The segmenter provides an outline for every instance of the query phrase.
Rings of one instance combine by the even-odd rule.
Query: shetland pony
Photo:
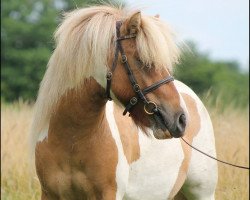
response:
[[[79,199],[100,200],[117,200],[124,199],[129,200],[198,199],[213,199],[217,180],[217,164],[189,148],[179,137],[183,137],[190,143],[215,156],[215,150],[213,130],[210,118],[203,104],[192,90],[182,83],[176,80],[170,79],[173,65],[178,62],[179,51],[174,41],[172,33],[166,24],[157,17],[146,16],[137,11],[109,6],[95,6],[76,10],[67,14],[64,20],[55,33],[56,47],[49,61],[46,73],[41,83],[36,103],[31,135],[31,141],[35,154],[36,171],[41,185],[42,194],[41,200],[56,199],[75,200]],[[123,108],[131,103],[131,97],[137,97],[138,102],[128,109],[129,115],[122,116]],[[112,82],[108,83],[111,79],[107,77],[107,72],[112,72]],[[108,101],[107,96],[108,90],[113,101]],[[146,92],[143,88],[150,88],[150,92]],[[138,85],[136,90],[134,82]]]

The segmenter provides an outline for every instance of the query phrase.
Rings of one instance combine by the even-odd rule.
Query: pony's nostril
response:
[[[179,125],[183,127],[184,129],[186,125],[186,118],[185,114],[181,114],[179,117]]]
[[[181,113],[177,118],[176,120],[175,129],[173,130],[171,135],[176,138],[182,137],[184,133],[186,125],[186,117],[184,113]]]

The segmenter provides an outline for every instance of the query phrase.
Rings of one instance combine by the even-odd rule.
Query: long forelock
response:
[[[117,20],[125,20],[133,11],[126,8],[105,6],[95,6],[76,10],[66,14],[62,23],[55,32],[56,47],[48,63],[47,70],[41,83],[36,103],[33,121],[31,129],[31,145],[33,149],[40,133],[47,129],[50,118],[60,97],[70,89],[79,86],[84,79],[93,76],[102,75],[107,69],[107,59],[112,48],[114,48],[115,26]],[[142,61],[148,64],[153,64],[159,68],[166,68],[170,69],[173,64],[177,62],[178,58],[178,50],[172,38],[172,34],[166,25],[162,22],[152,17],[142,15],[142,28],[136,39],[138,51]]]
[[[180,51],[175,41],[175,36],[168,25],[164,22],[155,17],[147,16],[142,16],[142,27],[138,34],[137,39],[137,48],[140,59],[143,62],[144,66],[153,66],[157,69],[166,69],[172,71],[174,66],[179,62],[179,57]]]

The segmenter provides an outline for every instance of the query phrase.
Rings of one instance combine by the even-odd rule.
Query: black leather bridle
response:
[[[133,89],[136,94],[136,96],[132,97],[129,101],[124,110],[123,115],[126,115],[127,112],[130,112],[131,108],[137,104],[140,99],[144,104],[144,110],[147,114],[152,115],[154,114],[162,120],[162,115],[158,108],[156,103],[147,99],[145,95],[160,87],[161,86],[174,80],[173,76],[169,76],[159,81],[144,89],[141,89],[141,88],[137,82],[130,67],[126,56],[121,44],[121,41],[127,39],[135,38],[136,36],[135,34],[120,36],[120,28],[122,24],[122,22],[117,20],[116,25],[116,47],[114,59],[112,65],[111,70],[108,71],[106,77],[107,81],[106,90],[106,95],[108,99],[108,100],[112,100],[111,95],[110,97],[110,92],[112,77],[113,74],[117,65],[118,57],[119,53],[121,54],[122,62],[126,71]]]

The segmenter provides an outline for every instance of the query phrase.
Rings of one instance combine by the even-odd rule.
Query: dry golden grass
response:
[[[214,128],[215,132],[217,155],[218,158],[231,163],[245,166],[249,166],[249,116],[248,109],[242,110],[236,110],[232,108],[228,108],[222,113],[218,113],[217,109],[211,109],[210,113]],[[241,169],[218,163],[219,173],[219,179],[216,192],[216,199],[221,200],[249,200],[249,170]]]
[[[6,200],[28,200],[39,199],[40,194],[39,183],[35,175],[34,170],[32,171],[29,163],[28,142],[28,138],[29,128],[31,121],[32,115],[32,111],[31,107],[26,104],[20,102],[12,105],[6,106],[2,105],[1,114],[1,153],[1,192],[1,199]]]
[[[39,183],[34,173],[31,169],[30,171],[27,140],[28,136],[32,113],[32,107],[24,103],[17,103],[9,106],[2,105],[1,117],[1,143],[2,147],[1,156],[2,165],[1,172],[2,173],[1,180],[1,199],[6,200],[26,200],[39,199],[40,195],[40,188]],[[215,108],[210,109],[211,117],[213,121],[215,132],[218,157],[224,160],[234,163],[249,166],[249,124],[248,120],[249,118],[247,110],[243,111],[240,111],[232,109],[226,109],[222,114]],[[245,200],[249,199],[249,171],[235,168],[221,164],[219,164],[219,180],[216,193],[216,200]]]

